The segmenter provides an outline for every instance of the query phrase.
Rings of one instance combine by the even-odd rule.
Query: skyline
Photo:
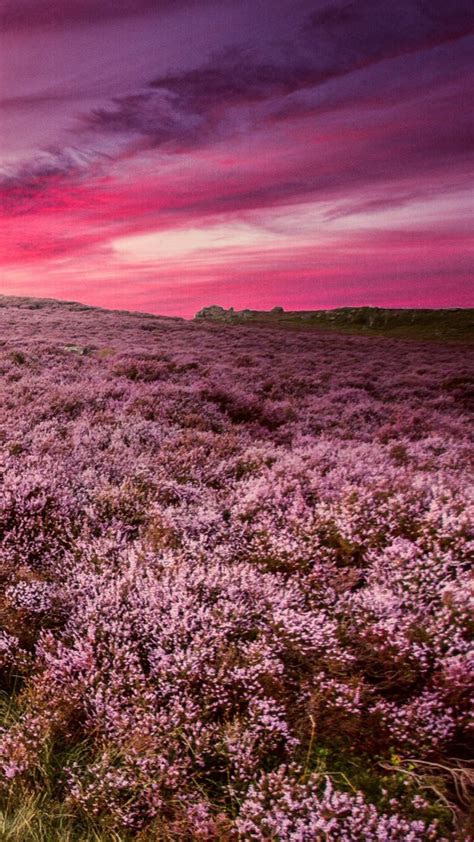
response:
[[[342,306],[472,306],[472,199],[468,188],[472,170],[472,12],[464,0],[445,3],[420,0],[337,2],[203,0],[196,2],[57,0],[5,0],[0,3],[0,211],[0,293],[71,299],[101,306],[189,316],[207,304],[256,308],[313,309]]]

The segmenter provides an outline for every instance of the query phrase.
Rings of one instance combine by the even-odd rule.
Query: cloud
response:
[[[459,0],[446,4],[445,0],[400,0],[395,4],[389,0],[353,0],[353,2],[336,2],[314,11],[301,26],[295,40],[261,45],[261,55],[254,49],[233,48],[223,51],[201,66],[187,71],[162,75],[151,82],[151,87],[167,91],[195,109],[202,110],[223,104],[230,105],[284,95],[315,86],[379,62],[446,43],[474,32],[474,19],[471,1]]]
[[[464,288],[466,243],[459,211],[453,230],[442,229],[443,208],[435,199],[464,188],[472,141],[467,82],[468,50],[466,4],[401,0],[397,3],[360,1],[313,5],[294,42],[264,42],[222,51],[195,67],[160,74],[137,90],[128,91],[78,117],[66,145],[51,148],[4,173],[0,183],[3,261],[26,272],[38,266],[79,279],[79,271],[99,288],[106,274],[110,282],[140,288],[140,276],[148,283],[190,284],[219,291],[226,277],[233,296],[241,284],[243,307],[251,276],[283,291],[298,278],[303,306],[314,284],[334,278],[344,292],[355,277],[363,296],[383,279],[397,290],[411,288],[414,277],[427,284],[434,278],[457,278],[459,296]],[[218,244],[200,257],[126,267],[114,256],[112,243],[118,239],[155,232],[202,230],[217,224],[231,227],[243,219],[269,231],[283,208],[305,208],[288,216],[287,231],[294,244],[275,254],[262,241],[252,249],[222,249]],[[383,223],[397,206],[406,212],[406,225],[391,233]],[[63,9],[78,22],[88,4],[73,1]],[[420,212],[417,203],[429,196],[435,210]],[[118,2],[114,14],[128,14],[129,4]],[[338,238],[330,234],[331,225],[340,225]],[[137,2],[136,9],[150,9],[153,4]],[[104,4],[96,14],[104,15],[108,5]],[[358,239],[350,227],[361,227]],[[370,216],[373,230],[365,230]],[[383,233],[375,231],[377,218]]]
[[[60,27],[94,23],[122,17],[129,17],[153,12],[160,13],[175,9],[196,5],[207,0],[3,0],[0,4],[0,25],[3,31],[22,29],[30,29],[40,27]]]
[[[410,227],[405,230],[380,232],[372,229],[353,231],[312,242],[308,239],[295,237],[291,248],[256,242],[253,247],[220,245],[213,241],[196,252],[182,253],[178,248],[175,255],[163,258],[125,261],[110,248],[94,242],[90,234],[83,236],[77,231],[75,244],[67,239],[51,243],[49,253],[46,249],[42,256],[49,261],[41,264],[31,249],[11,253],[12,269],[4,275],[4,288],[31,294],[31,278],[35,277],[35,293],[53,296],[156,312],[191,316],[203,305],[216,300],[226,306],[267,308],[269,301],[283,305],[286,309],[371,304],[385,306],[472,306],[470,262],[467,258],[468,236]],[[229,234],[235,230],[231,224]]]
[[[102,133],[130,136],[140,136],[148,139],[149,146],[159,146],[171,143],[187,146],[195,143],[211,129],[205,114],[196,110],[183,108],[172,94],[164,90],[157,92],[148,92],[113,98],[111,107],[95,109],[82,118],[83,127]]]
[[[425,67],[406,69],[419,53],[464,37],[472,22],[468,0],[453,0],[448,5],[442,0],[401,0],[396,4],[383,0],[338,1],[320,6],[304,19],[293,41],[227,48],[196,68],[161,74],[140,90],[113,98],[108,104],[81,115],[74,125],[75,145],[85,147],[83,156],[76,149],[72,155],[66,150],[50,151],[44,179],[48,183],[53,169],[73,178],[89,159],[95,165],[100,155],[121,157],[127,148],[136,149],[164,147],[167,152],[180,152],[258,129],[262,124],[313,113],[319,116],[349,103],[354,111],[369,101],[383,109],[393,95],[393,75],[399,82],[395,97],[408,97],[432,82]],[[176,0],[112,0],[98,3],[94,0],[58,0],[53,4],[37,0],[9,0],[0,5],[0,20],[3,13],[6,22],[25,16],[34,23],[41,15],[57,13],[57,20],[92,20],[99,16],[122,15],[183,5]],[[466,52],[460,48],[457,56],[440,54],[438,76],[452,77]],[[44,160],[30,164],[35,184],[39,184]],[[408,55],[406,59],[384,76],[384,62]],[[364,87],[360,82],[360,73],[375,74]],[[48,102],[48,91],[35,97],[43,103]],[[15,107],[19,102],[6,98],[5,107]],[[60,97],[67,98],[68,91],[60,91]],[[18,172],[18,180],[25,178],[25,172]],[[51,92],[51,102],[57,97],[57,92]]]
[[[388,0],[337,0],[313,12],[305,28],[308,38],[325,44],[327,51],[338,54],[337,68],[341,70],[363,66],[368,63],[432,47],[465,36],[474,30],[474,18],[470,0],[453,0],[449,4],[442,0],[399,0],[396,4]]]
[[[270,111],[258,111],[266,104],[270,105],[274,119],[311,109],[310,97],[322,97],[332,81],[343,85],[345,78],[359,71],[368,71],[384,62],[430,49],[464,37],[472,26],[469,4],[463,0],[453,0],[447,9],[444,2],[425,3],[420,0],[401,0],[396,4],[382,0],[357,0],[357,2],[334,3],[313,12],[300,29],[296,41],[260,45],[258,49],[238,47],[223,50],[198,67],[160,75],[150,82],[148,88],[134,94],[114,98],[111,103],[84,116],[84,126],[99,133],[140,137],[151,146],[166,146],[178,150],[240,131],[239,109],[247,109],[246,118],[256,123]],[[408,77],[401,65],[394,72],[405,78],[405,95],[421,87],[417,73]],[[450,76],[459,60],[451,55],[439,58]],[[357,91],[357,82],[351,79],[353,104],[367,98],[367,91]],[[340,93],[333,85],[328,98],[329,108],[337,106]],[[380,75],[376,81],[379,86],[388,87]],[[429,82],[423,72],[421,85]],[[345,96],[346,102],[351,96],[350,89]]]
[[[262,103],[249,133],[238,109],[232,123],[226,108],[222,114],[186,111],[169,92],[158,91],[122,98],[107,116],[99,114],[100,137],[105,124],[119,142],[110,156],[96,151],[95,146],[53,150],[6,177],[0,182],[3,206],[5,213],[29,213],[36,208],[62,208],[79,199],[85,207],[90,202],[89,217],[94,221],[96,212],[122,220],[129,217],[143,226],[152,217],[166,227],[221,214],[229,215],[311,201],[330,202],[333,217],[352,212],[351,208],[384,208],[407,202],[407,198],[455,189],[463,184],[468,170],[472,143],[472,122],[466,106],[466,90],[464,80],[447,78],[446,84],[427,91],[417,89],[417,97],[404,96],[386,102],[380,94],[376,105],[350,101],[350,86],[344,95],[344,105],[333,110],[309,103],[299,112],[290,96],[275,100],[276,115]],[[103,200],[97,203],[97,184]]]
[[[58,208],[67,203],[68,196],[83,183],[93,181],[97,178],[106,161],[110,162],[106,155],[95,150],[81,147],[70,147],[68,148],[52,148],[39,154],[34,158],[19,166],[12,168],[4,168],[0,175],[0,214],[8,216],[26,214],[50,207]]]

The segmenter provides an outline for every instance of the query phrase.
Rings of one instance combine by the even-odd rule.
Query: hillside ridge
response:
[[[184,323],[247,325],[269,326],[292,329],[317,330],[366,335],[382,335],[394,338],[457,342],[474,342],[474,308],[387,308],[367,306],[359,307],[343,307],[326,310],[285,310],[279,306],[267,311],[247,308],[240,310],[214,305],[203,307],[191,320],[176,316],[168,316],[146,312],[106,308],[74,301],[37,297],[9,296],[0,294],[0,308],[70,312],[97,312],[131,316],[142,319]]]
[[[181,322],[185,321],[182,317],[176,316],[169,316],[158,314],[153,314],[146,311],[133,311],[117,308],[108,308],[81,303],[76,301],[28,296],[9,296],[0,294],[0,308],[12,308],[36,310],[47,309],[76,312],[92,311],[106,313],[113,313],[153,319],[165,319],[171,321],[177,321]]]
[[[293,328],[319,329],[371,335],[387,335],[396,338],[407,338],[457,341],[474,341],[474,308],[387,308],[367,306],[361,307],[344,307],[327,310],[312,310],[286,311],[281,307],[275,307],[269,311],[263,311],[247,309],[237,311],[232,308],[226,309],[217,305],[212,305],[201,310],[195,316],[196,321],[221,322],[235,324],[265,324]]]

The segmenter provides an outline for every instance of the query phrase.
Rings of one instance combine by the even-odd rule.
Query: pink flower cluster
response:
[[[326,780],[324,790],[318,795],[320,789],[318,777],[314,776],[304,783],[299,782],[295,776],[288,778],[287,769],[283,768],[262,776],[257,786],[252,786],[242,807],[236,824],[242,838],[254,842],[283,838],[292,842],[325,842],[330,839],[339,842],[419,842],[440,839],[435,822],[428,826],[422,821],[404,819],[397,815],[379,814],[373,806],[368,804],[361,793],[355,795],[335,790],[330,780]]]
[[[0,765],[5,793],[18,785],[35,788],[45,752],[58,752],[55,786],[72,810],[132,834],[143,830],[162,838],[269,840],[437,840],[454,831],[435,825],[429,793],[412,789],[391,805],[347,786],[348,777],[330,766],[363,757],[375,776],[393,755],[439,763],[464,756],[473,737],[474,657],[472,642],[474,500],[468,478],[473,455],[468,416],[472,371],[464,348],[256,327],[195,324],[136,315],[48,306],[34,310],[0,307],[0,661],[2,689],[17,705],[17,720],[5,722],[0,733]],[[321,773],[321,750],[332,757]]]

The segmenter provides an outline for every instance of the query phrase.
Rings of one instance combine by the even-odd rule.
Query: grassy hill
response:
[[[330,310],[284,311],[280,308],[269,311],[247,310],[237,311],[214,307],[202,309],[195,319],[210,321],[220,321],[234,323],[261,324],[298,329],[313,329],[363,335],[383,335],[395,338],[457,342],[474,342],[474,309],[468,308],[438,309],[393,309],[373,307],[347,307]]]

